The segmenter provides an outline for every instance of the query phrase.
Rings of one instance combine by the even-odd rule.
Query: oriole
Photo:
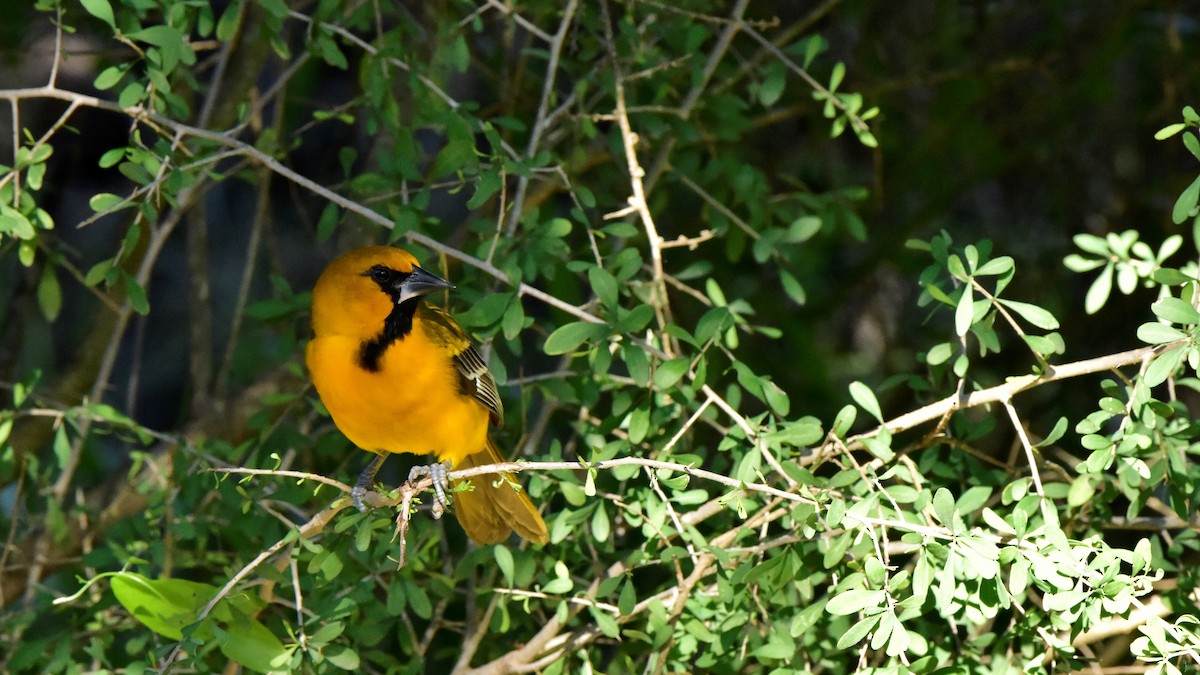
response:
[[[494,378],[463,328],[445,310],[425,303],[421,298],[434,290],[454,288],[449,282],[419,267],[415,257],[401,248],[370,246],[350,251],[333,261],[317,280],[312,299],[313,338],[307,347],[306,360],[314,385],[338,428],[359,448],[377,454],[359,478],[352,495],[355,505],[363,511],[362,498],[389,453],[431,454],[455,468],[469,468],[503,461],[488,434],[489,425],[501,426],[504,414]],[[549,538],[544,520],[510,473],[468,478],[474,489],[454,493],[454,510],[468,537],[481,544],[502,542],[514,530],[523,538],[542,544]],[[440,486],[445,483],[444,466],[433,466],[439,500],[445,500]]]

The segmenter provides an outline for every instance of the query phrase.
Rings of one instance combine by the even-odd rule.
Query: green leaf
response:
[[[1068,491],[1067,502],[1070,507],[1076,508],[1088,502],[1094,497],[1096,485],[1092,476],[1086,475],[1080,475],[1075,477]]]
[[[891,435],[886,428],[882,428],[878,435],[863,438],[862,441],[866,448],[870,452],[876,457],[885,462],[889,462],[896,456],[891,447]]]
[[[598,267],[589,267],[588,276],[591,287],[596,296],[605,307],[612,308],[617,305],[618,297],[618,285],[615,277],[605,269]]]
[[[1091,258],[1087,258],[1077,254],[1069,254],[1064,259],[1064,266],[1070,270],[1077,273],[1087,272],[1105,265],[1106,261],[1103,259]]]
[[[908,650],[911,644],[911,639],[909,631],[904,626],[896,617],[893,627],[890,638],[887,643],[885,653],[889,656],[896,657],[902,654]],[[894,617],[894,614],[889,613],[888,617]]]
[[[141,103],[147,96],[145,85],[137,82],[129,82],[122,89],[117,98],[118,105],[123,108],[131,108]]]
[[[334,646],[323,651],[323,655],[328,662],[338,668],[345,671],[357,671],[360,667],[360,658],[357,652],[349,647],[338,646]]]
[[[824,39],[818,34],[813,34],[805,39],[804,43],[805,47],[804,52],[804,66],[806,69],[810,67],[814,59],[826,48],[827,44]]]
[[[820,440],[824,434],[820,424],[817,420],[810,418],[806,418],[793,422],[788,423],[778,430],[768,435],[767,439],[772,442],[788,444],[797,447],[808,447]]]
[[[493,546],[493,555],[499,570],[510,587],[515,584],[515,568],[514,559],[511,551],[505,546]]]
[[[1138,541],[1133,551],[1132,567],[1134,572],[1150,571],[1154,562],[1150,540],[1144,537]]]
[[[655,389],[660,390],[664,390],[674,386],[686,374],[690,361],[687,357],[676,357],[676,358],[660,363],[655,371],[653,380]]]
[[[828,88],[831,92],[836,91],[843,80],[846,70],[844,63],[840,61],[835,64],[830,77]]]
[[[785,632],[777,631],[772,633],[768,642],[753,650],[752,655],[758,659],[777,660],[791,660],[795,654],[796,648],[795,644]],[[715,642],[718,638],[715,634],[709,642]]]
[[[935,514],[940,522],[944,525],[948,525],[952,523],[955,510],[955,503],[952,494],[945,488],[940,488],[934,493],[933,505]]]
[[[224,636],[220,643],[220,648],[223,655],[250,670],[261,672],[268,672],[275,670],[270,666],[278,656],[286,652],[285,647],[273,633],[261,622],[240,613],[232,613],[231,620],[225,628]],[[327,652],[326,657],[332,659]]]
[[[717,281],[710,276],[706,281],[706,292],[715,307],[725,307],[728,305],[726,298]]]
[[[631,580],[627,580],[623,585],[617,603],[618,608],[622,616],[628,616],[636,609],[637,600],[636,588]]]
[[[449,64],[459,73],[465,73],[470,63],[470,51],[464,34],[460,32],[456,35],[450,48],[445,52],[448,56]]]
[[[956,335],[962,337],[966,335],[972,325],[974,316],[974,308],[972,288],[970,285],[964,287],[963,292],[957,304],[955,314],[955,327]]]
[[[405,585],[405,592],[407,601],[410,607],[416,615],[422,618],[427,619],[431,617],[433,613],[433,606],[426,592],[422,586],[410,582]]]
[[[783,269],[779,270],[781,285],[786,295],[798,305],[804,306],[807,300],[806,291],[797,279],[791,273]]]
[[[32,240],[36,235],[33,225],[25,215],[9,206],[0,203],[0,235],[8,234],[22,240]]]
[[[473,328],[481,328],[491,326],[499,322],[513,300],[513,295],[509,293],[489,293],[479,298],[467,311],[456,314],[456,318],[464,325]]]
[[[479,164],[479,158],[476,152],[474,134],[469,123],[462,115],[448,111],[441,116],[446,132],[446,143],[438,153],[430,170],[431,176],[444,176],[460,172],[473,174],[477,172]]]
[[[516,339],[522,329],[525,327],[526,319],[523,307],[519,299],[515,299],[506,309],[501,320],[501,326],[505,339],[512,341]]]
[[[1183,142],[1186,148],[1198,159],[1200,159],[1200,141],[1195,134],[1188,132],[1183,135]]]
[[[770,407],[772,411],[781,417],[786,417],[790,410],[790,400],[786,393],[777,385],[772,380],[764,378],[762,382],[762,393],[764,402]]]
[[[1088,314],[1094,314],[1102,308],[1110,295],[1114,270],[1114,265],[1110,262],[1105,267],[1091,285],[1088,290],[1085,297],[1085,312]]]
[[[1165,297],[1151,305],[1152,312],[1159,318],[1174,324],[1188,325],[1200,323],[1200,313],[1189,303],[1179,298],[1171,297]]]
[[[839,650],[845,650],[861,642],[878,624],[883,614],[874,614],[867,617],[853,625],[840,636],[836,645]]]
[[[110,585],[117,600],[133,617],[155,633],[172,640],[179,640],[183,638],[182,630],[193,622],[196,614],[216,593],[218,589],[212,585],[180,579],[150,579],[134,572],[118,572],[111,578]]]
[[[126,148],[121,147],[117,147],[104,152],[98,162],[98,166],[105,168],[110,168],[116,165],[125,158]]]
[[[1180,224],[1189,217],[1196,208],[1198,200],[1200,200],[1200,176],[1197,176],[1180,195],[1175,203],[1172,212],[1172,219],[1175,224]]]
[[[1187,353],[1187,347],[1181,346],[1167,351],[1155,358],[1147,368],[1143,380],[1147,386],[1154,387],[1166,381],[1176,370]]]
[[[67,430],[66,426],[59,426],[55,433],[52,449],[56,462],[56,466],[60,468],[65,467],[68,463],[70,455],[70,442],[67,434]]]
[[[1051,445],[1058,441],[1065,433],[1069,425],[1067,417],[1060,417],[1051,431],[1045,438],[1033,447],[1046,447]]]
[[[106,68],[97,75],[93,83],[94,88],[102,91],[110,89],[118,84],[123,77],[126,71],[125,67],[114,65]],[[102,162],[100,166],[105,166]]]
[[[61,289],[54,265],[46,265],[39,282],[37,290],[37,295],[39,306],[44,317],[49,321],[53,322],[59,315],[62,305],[62,296]]]
[[[321,243],[327,242],[332,235],[339,221],[339,210],[335,203],[330,202],[324,207],[318,221],[317,228],[317,240]],[[93,206],[94,210],[98,211],[102,210]]]
[[[887,612],[880,615],[879,619],[879,623],[872,636],[869,645],[872,650],[879,651],[885,646],[890,639],[896,623],[894,613]]]
[[[315,49],[326,63],[341,70],[347,70],[349,66],[348,61],[338,45],[335,39],[325,31],[320,31],[310,43]]]
[[[106,0],[81,0],[81,3],[86,11],[93,16],[100,19],[111,28],[115,29],[115,22],[114,13],[110,3]]]
[[[126,201],[126,199],[118,195],[110,193],[98,193],[89,198],[89,206],[93,211],[98,213],[107,211],[113,209],[122,203]]]
[[[776,68],[769,71],[758,89],[758,95],[760,103],[765,107],[769,107],[775,104],[780,98],[785,88],[786,82],[786,71],[780,68]]]
[[[1159,344],[1171,342],[1185,338],[1187,334],[1171,326],[1157,322],[1148,322],[1138,327],[1137,332],[1137,337],[1144,342],[1151,344]]]
[[[1171,286],[1180,285],[1193,279],[1194,278],[1174,268],[1161,268],[1154,271],[1151,276],[1151,280],[1158,284],[1166,286]]]
[[[990,498],[992,491],[991,486],[984,486],[978,485],[969,488],[962,493],[955,503],[954,509],[960,513],[971,513],[983,507]]]
[[[620,317],[613,327],[615,332],[627,334],[641,332],[654,318],[654,309],[649,305],[643,304],[635,307],[627,312],[619,310]]]
[[[871,415],[879,422],[884,422],[880,407],[873,391],[866,385],[858,381],[854,381],[849,386],[849,391],[851,396],[860,407]]]
[[[124,285],[128,300],[133,310],[139,314],[144,316],[149,313],[149,307],[147,295],[145,289],[131,276],[127,274],[124,277]]]
[[[584,343],[599,341],[608,337],[608,327],[604,325],[585,321],[578,321],[565,324],[554,331],[546,338],[543,348],[544,352],[549,355],[559,355],[574,351]]]
[[[961,281],[969,281],[969,276],[961,258],[957,254],[952,254],[947,257],[946,262],[947,271],[954,277]]]
[[[171,71],[181,62],[187,64],[193,63],[195,59],[194,53],[182,32],[177,28],[163,24],[157,24],[127,34],[127,37],[145,42],[158,48],[161,54],[162,60],[161,66],[164,71]]]
[[[216,38],[222,42],[228,42],[232,40],[236,34],[237,29],[241,15],[241,2],[230,2],[222,14],[218,21],[216,29]]]
[[[856,418],[858,409],[854,406],[848,404],[841,409],[836,416],[831,428],[831,432],[834,436],[845,439],[845,435],[853,425]]]
[[[89,286],[94,286],[104,280],[113,266],[113,261],[108,258],[97,263],[89,270],[85,276],[84,283]]]
[[[614,640],[619,638],[620,632],[619,627],[614,618],[605,611],[596,607],[589,605],[588,610],[596,625],[604,635]]]
[[[554,594],[565,593],[569,591],[573,588],[574,584],[570,577],[565,564],[560,560],[555,562],[554,569],[555,579],[539,589],[546,593]]]
[[[1036,305],[1011,300],[997,299],[1000,304],[1016,313],[1026,321],[1035,326],[1044,330],[1053,330],[1058,329],[1060,325],[1057,319],[1048,311]]]
[[[1013,270],[1015,266],[1012,258],[1008,256],[1002,256],[991,260],[978,268],[975,273],[976,276],[989,276],[1005,274]]]
[[[948,361],[953,354],[953,344],[946,342],[942,342],[929,349],[926,355],[926,362],[930,365],[937,366]]]
[[[645,387],[650,381],[650,361],[645,351],[640,346],[624,343],[620,352],[630,375],[637,387]]]
[[[1095,235],[1084,233],[1076,234],[1072,239],[1076,246],[1088,253],[1104,258],[1109,258],[1111,254],[1108,243],[1106,239]]]
[[[1188,126],[1184,123],[1173,123],[1162,128],[1153,135],[1156,140],[1165,140],[1177,134]]]
[[[841,593],[830,599],[826,605],[826,611],[831,614],[841,616],[853,614],[868,609],[881,609],[886,599],[886,593],[882,590],[852,589]]]
[[[720,331],[726,327],[731,319],[731,313],[727,308],[717,307],[709,310],[702,315],[696,325],[694,334],[697,341],[703,343],[708,341],[714,337]]]
[[[609,518],[603,501],[598,501],[590,523],[592,535],[595,540],[602,543],[608,541],[611,533],[611,527]]]

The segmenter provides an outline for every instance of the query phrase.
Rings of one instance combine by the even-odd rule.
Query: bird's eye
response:
[[[374,281],[381,284],[386,283],[392,279],[392,270],[382,266],[377,266],[370,269],[369,274]]]

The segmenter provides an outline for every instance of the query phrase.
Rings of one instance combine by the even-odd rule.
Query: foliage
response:
[[[1074,234],[1069,272],[1098,273],[1080,302],[1057,294],[1009,239],[989,239],[942,216],[899,239],[871,207],[870,174],[825,161],[860,152],[866,163],[892,162],[909,147],[882,124],[899,105],[877,102],[831,28],[825,38],[813,28],[829,8],[778,17],[752,3],[39,0],[30,26],[54,27],[48,80],[0,92],[13,106],[12,164],[0,167],[0,270],[15,299],[1,303],[0,377],[12,404],[0,409],[0,666],[7,672],[222,670],[230,661],[252,672],[1071,672],[1092,663],[1179,672],[1200,663],[1195,619],[1200,267],[1175,262],[1188,234],[1122,228]],[[344,482],[367,459],[335,429],[312,390],[305,387],[308,291],[323,263],[351,245],[386,239],[409,249],[456,284],[450,308],[486,349],[510,411],[500,444],[523,461],[521,479],[544,510],[552,540],[478,547],[418,506],[402,543],[391,511],[345,509]],[[846,282],[883,276],[881,260],[911,259],[923,324],[881,350],[875,369],[824,343],[811,324],[833,324]],[[1126,296],[1141,315],[1111,312],[1128,342],[1081,361],[1068,332]],[[1200,252],[1200,177],[1169,209],[1174,226],[1192,222],[1191,245]],[[1200,115],[1158,133],[1200,159]],[[72,36],[97,47],[83,81]],[[92,149],[86,179],[64,158]],[[872,246],[878,259],[846,270],[853,253]],[[59,103],[49,119],[27,120],[36,104]],[[971,121],[956,121],[951,132],[970,144]]]

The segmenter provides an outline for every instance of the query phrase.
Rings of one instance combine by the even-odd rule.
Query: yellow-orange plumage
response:
[[[316,389],[339,429],[359,448],[382,455],[393,453],[431,454],[459,469],[503,461],[488,435],[489,424],[500,426],[504,416],[492,377],[462,328],[445,311],[422,302],[421,296],[436,288],[450,285],[420,269],[414,256],[398,248],[375,246],[353,250],[330,263],[313,290],[313,337],[305,357]],[[548,538],[545,524],[524,491],[514,488],[515,478],[506,474],[471,478],[472,490],[455,493],[455,513],[469,536],[480,544],[501,542],[514,530],[524,538],[543,544]]]

